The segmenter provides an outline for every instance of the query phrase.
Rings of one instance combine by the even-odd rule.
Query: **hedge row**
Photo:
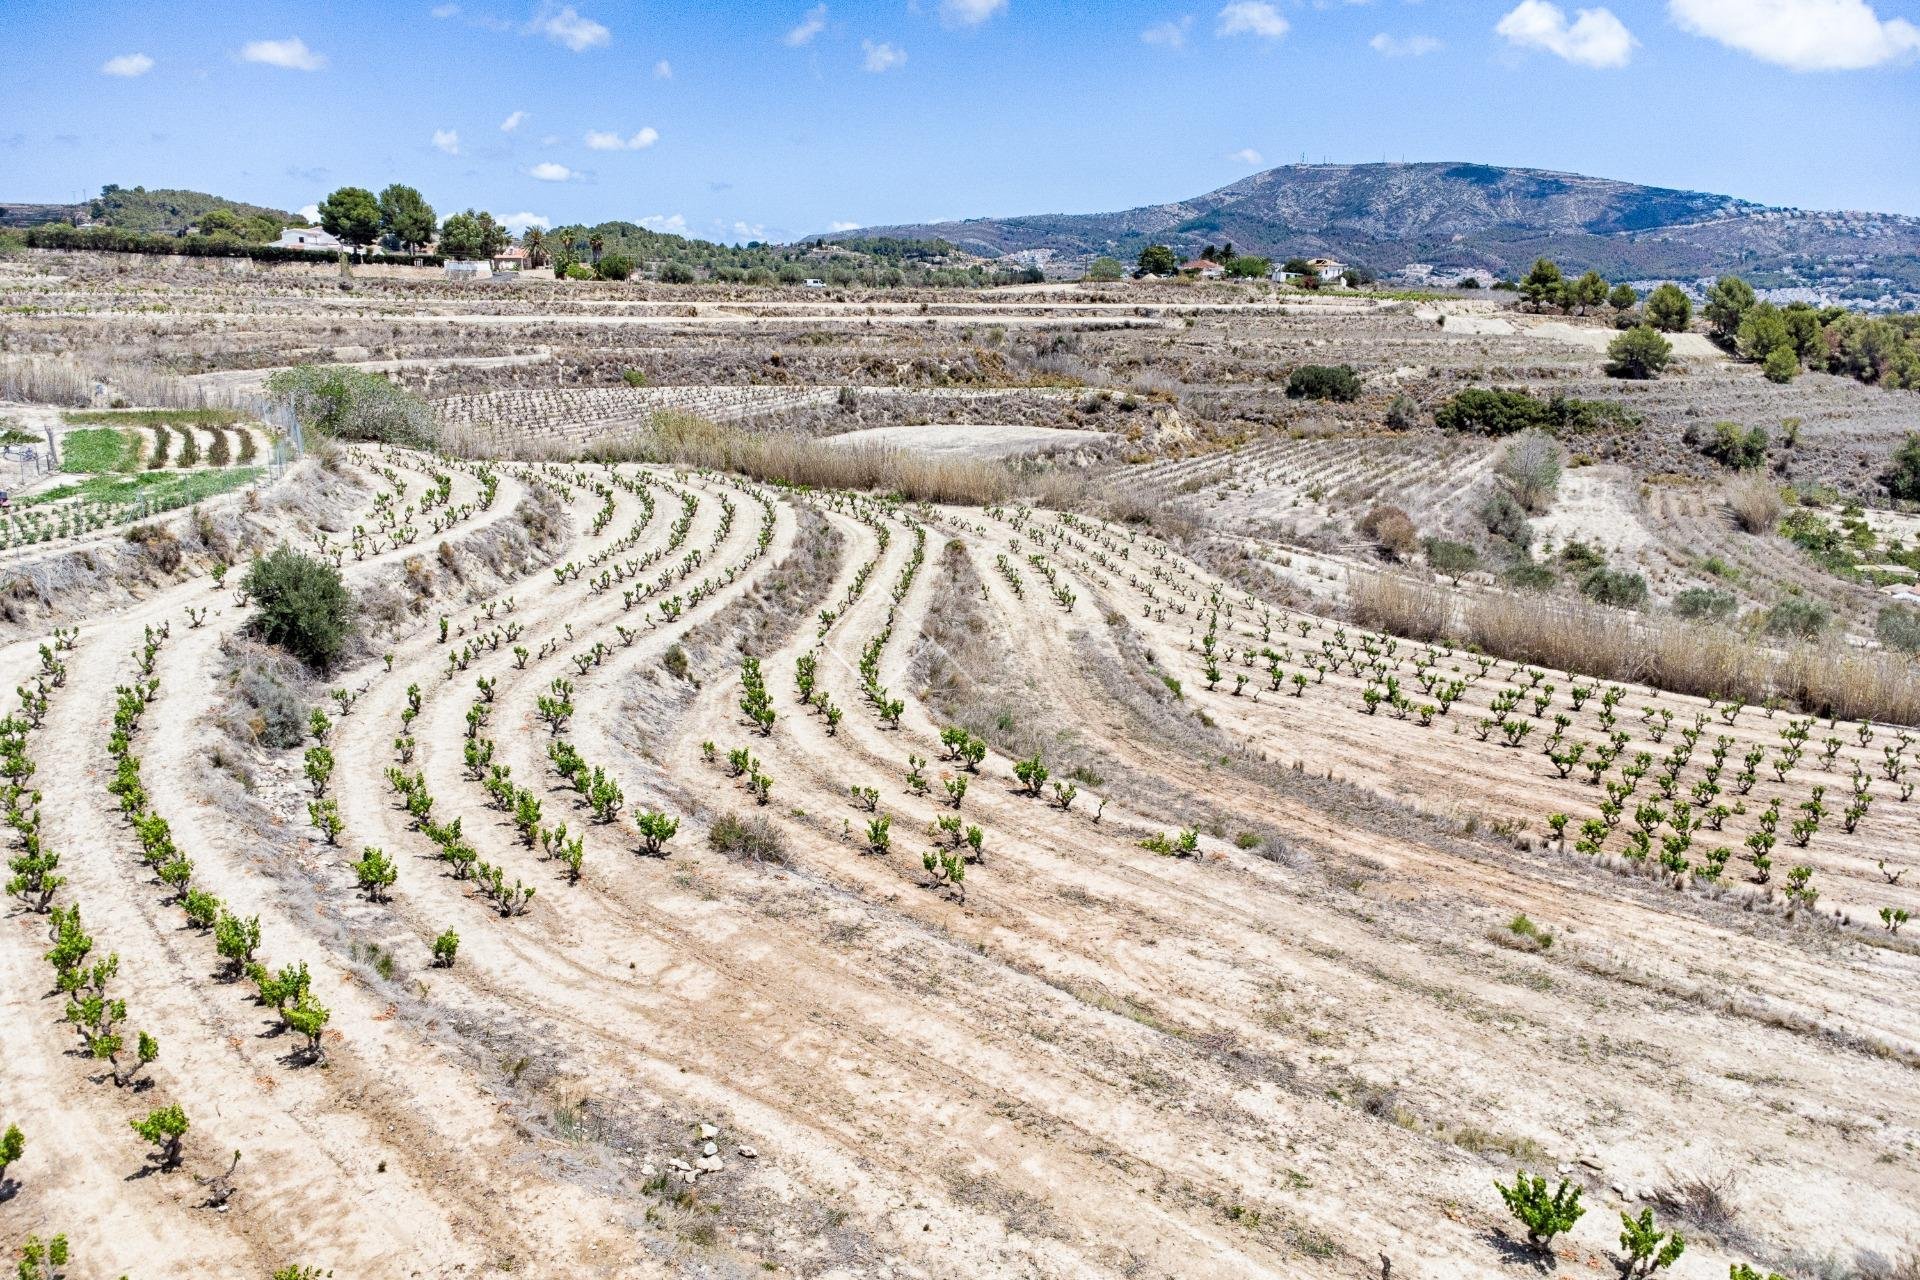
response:
[[[328,254],[280,246],[252,244],[228,237],[199,235],[176,237],[127,231],[109,227],[77,228],[64,224],[44,224],[25,231],[25,243],[30,248],[103,251],[200,257],[244,257],[263,262],[332,261]],[[439,266],[446,260],[439,254],[408,255],[373,253],[356,260],[372,263]]]

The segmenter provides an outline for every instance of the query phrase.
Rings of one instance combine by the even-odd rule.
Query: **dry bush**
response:
[[[1724,1238],[1734,1226],[1738,1211],[1733,1199],[1739,1182],[1737,1170],[1728,1169],[1718,1174],[1703,1174],[1674,1178],[1671,1182],[1653,1192],[1649,1200],[1662,1216],[1682,1219],[1697,1229]]]
[[[1728,503],[1741,527],[1749,533],[1760,534],[1770,533],[1777,525],[1783,513],[1783,503],[1777,488],[1762,477],[1750,476],[1730,482],[1725,492]]]
[[[226,406],[226,401],[194,383],[137,366],[93,362],[83,366],[66,359],[45,357],[13,357],[0,359],[0,400],[89,408],[94,406],[96,388],[104,384],[115,400],[144,407],[195,409]],[[257,411],[260,406],[250,400],[246,407]]]
[[[1411,579],[1387,573],[1355,574],[1350,587],[1351,612],[1355,622],[1371,629],[1418,640],[1435,640],[1452,634],[1452,603],[1448,594]]]
[[[728,812],[716,819],[709,831],[708,840],[710,846],[717,851],[759,862],[784,864],[788,858],[784,836],[778,827],[761,815],[750,815],[744,818]]]
[[[1560,445],[1546,433],[1535,430],[1523,433],[1507,447],[1496,467],[1498,474],[1508,485],[1515,499],[1528,514],[1542,514],[1549,507],[1557,490],[1562,468]]]
[[[1397,506],[1380,504],[1375,506],[1359,521],[1358,528],[1362,534],[1373,539],[1384,553],[1394,560],[1408,560],[1418,548],[1418,535],[1414,523],[1405,511]]]
[[[1757,644],[1729,628],[1640,615],[1576,601],[1493,593],[1465,596],[1455,609],[1453,596],[1439,587],[1392,574],[1357,575],[1352,586],[1352,614],[1359,624],[1418,640],[1444,639],[1508,659],[1609,680],[1635,682],[1687,695],[1761,703],[1773,698],[1819,715],[1920,725],[1920,665],[1904,655],[1815,643],[1773,647]]]
[[[611,462],[635,461],[732,471],[760,481],[813,487],[896,493],[909,500],[981,506],[1004,502],[1013,491],[1013,475],[1003,464],[978,460],[933,458],[889,447],[835,447],[801,436],[761,433],[679,412],[655,413],[646,432],[623,439],[590,442],[581,452],[589,460]]]

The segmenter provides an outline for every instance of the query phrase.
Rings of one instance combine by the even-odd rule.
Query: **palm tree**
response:
[[[597,267],[605,244],[604,236],[597,232],[590,234],[588,241],[592,256],[593,262]]]
[[[528,269],[536,269],[546,264],[547,257],[542,229],[530,225],[523,234],[522,242],[528,256]]]

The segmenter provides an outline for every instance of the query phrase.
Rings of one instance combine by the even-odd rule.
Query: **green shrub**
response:
[[[596,278],[595,271],[589,266],[575,262],[566,268],[564,275],[566,279],[577,281],[590,281]]]
[[[1538,1249],[1550,1250],[1553,1237],[1572,1228],[1586,1211],[1579,1203],[1581,1189],[1562,1179],[1556,1192],[1549,1197],[1544,1177],[1531,1177],[1523,1170],[1517,1172],[1513,1187],[1495,1185],[1509,1209],[1526,1229],[1529,1242]]]
[[[1795,350],[1786,346],[1779,346],[1769,353],[1763,362],[1763,373],[1767,380],[1776,384],[1786,384],[1792,382],[1802,370]]]
[[[1648,595],[1648,585],[1641,575],[1627,571],[1597,568],[1590,571],[1580,582],[1580,589],[1583,594],[1598,603],[1626,608],[1637,608],[1644,604]]]
[[[1712,438],[1700,449],[1704,455],[1728,467],[1738,470],[1749,470],[1760,466],[1765,462],[1769,436],[1765,426],[1756,426],[1743,430],[1739,424],[1725,421],[1714,424]]]
[[[1789,638],[1812,639],[1824,631],[1831,619],[1831,610],[1823,604],[1797,596],[1790,596],[1779,603],[1769,613],[1766,626],[1768,634]]]
[[[437,431],[426,403],[387,378],[360,370],[336,366],[302,365],[272,374],[266,386],[271,395],[286,402],[303,427],[337,439],[383,442],[412,448],[431,449],[437,445]]]
[[[1478,567],[1479,557],[1474,548],[1465,544],[1438,538],[1429,538],[1424,544],[1429,564],[1438,572],[1453,578],[1457,583],[1464,574],[1471,572]]]
[[[1881,643],[1889,648],[1909,653],[1920,653],[1920,609],[1912,606],[1895,604],[1883,607],[1876,620],[1876,634]]]
[[[619,254],[607,254],[601,258],[595,269],[600,279],[611,281],[626,281],[634,271],[635,265],[631,259]]]
[[[1732,616],[1737,606],[1737,601],[1731,593],[1703,587],[1694,587],[1682,591],[1675,597],[1673,605],[1674,612],[1681,617],[1693,620],[1723,621]]]
[[[1599,550],[1580,540],[1576,539],[1565,544],[1559,554],[1560,562],[1570,570],[1585,570],[1605,567],[1607,562],[1605,556]]]
[[[1523,590],[1542,592],[1551,590],[1558,583],[1558,577],[1551,569],[1528,558],[1516,558],[1505,572],[1505,579],[1510,585]]]
[[[1882,481],[1892,497],[1903,500],[1920,501],[1920,433],[1910,433],[1894,454],[1888,472],[1883,475]]]
[[[1615,402],[1581,400],[1558,395],[1543,401],[1523,391],[1482,388],[1469,388],[1456,394],[1435,413],[1435,425],[1442,429],[1505,437],[1534,427],[1558,436],[1610,428],[1638,426],[1639,416]]]
[[[244,580],[245,589],[256,608],[251,625],[262,638],[287,650],[314,668],[327,669],[343,650],[354,629],[355,605],[336,568],[324,561],[296,552],[283,544],[267,556],[255,559]]]
[[[1620,1245],[1626,1260],[1625,1280],[1646,1280],[1659,1270],[1669,1268],[1685,1250],[1685,1239],[1678,1231],[1663,1233],[1655,1225],[1653,1208],[1643,1208],[1638,1218],[1622,1213],[1623,1230],[1620,1236]]]
[[[1350,366],[1305,365],[1294,370],[1289,379],[1286,392],[1289,398],[1325,401],[1351,402],[1358,399],[1362,390],[1360,379]]]
[[[1673,355],[1672,343],[1651,325],[1639,325],[1622,333],[1609,345],[1606,372],[1612,377],[1643,380],[1656,378],[1670,366]]]
[[[1531,544],[1532,532],[1526,509],[1518,498],[1506,488],[1496,488],[1483,505],[1481,513],[1484,524],[1491,533],[1514,548],[1523,550]]]

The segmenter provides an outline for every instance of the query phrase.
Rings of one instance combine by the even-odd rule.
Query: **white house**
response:
[[[529,254],[525,249],[515,245],[510,245],[502,251],[493,255],[490,260],[491,269],[495,273],[518,273],[528,267]]]
[[[1197,258],[1182,265],[1179,270],[1183,274],[1191,274],[1203,279],[1216,280],[1225,276],[1225,268],[1220,264],[1211,260]]]
[[[295,249],[313,252],[335,254],[347,247],[337,238],[318,227],[289,227],[284,229],[273,247]]]

